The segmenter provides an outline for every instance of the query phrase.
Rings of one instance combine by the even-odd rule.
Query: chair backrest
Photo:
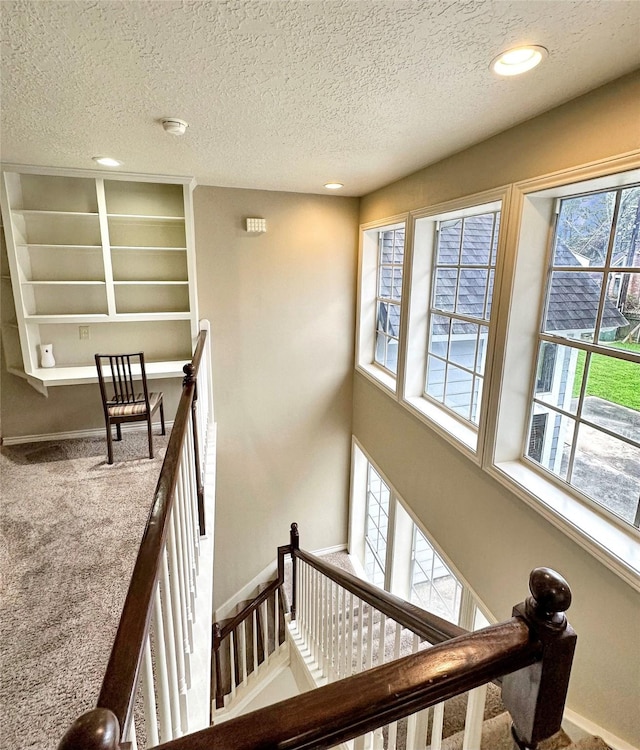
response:
[[[144,360],[144,355],[141,351],[136,353],[105,355],[95,354],[95,358],[103,404],[105,408],[115,404],[129,404],[144,401],[149,407],[149,400]],[[143,394],[140,394],[140,386],[136,386],[134,381],[141,381]],[[107,389],[109,379],[112,395],[108,395]],[[142,395],[143,399],[138,397]]]

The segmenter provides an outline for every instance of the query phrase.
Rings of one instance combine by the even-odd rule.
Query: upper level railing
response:
[[[536,569],[530,578],[531,598],[515,608],[512,620],[471,633],[382,590],[299,548],[297,524],[292,524],[290,545],[278,548],[278,576],[258,596],[216,630],[216,708],[220,708],[246,684],[250,666],[257,672],[262,665],[258,637],[265,623],[258,616],[266,598],[284,583],[284,554],[291,554],[291,612],[293,637],[300,639],[316,673],[322,673],[330,684],[273,707],[225,722],[188,738],[189,744],[175,743],[165,746],[170,749],[223,747],[236,749],[328,747],[354,738],[354,748],[375,747],[395,748],[399,732],[397,720],[408,716],[402,748],[426,748],[427,709],[433,705],[430,748],[440,747],[445,701],[470,690],[464,747],[479,747],[486,683],[501,678],[503,702],[513,718],[514,732],[522,746],[533,747],[559,730],[576,638],[563,613],[572,601],[569,587],[561,577],[546,568]],[[387,726],[384,744],[366,734]],[[405,631],[409,634],[410,655],[404,657]],[[225,654],[218,652],[224,638],[228,638]],[[220,665],[227,660],[227,674],[221,677]]]
[[[319,558],[300,550],[296,523],[292,525],[290,544],[278,549],[280,587],[285,554],[292,555],[292,617],[300,620],[309,631],[315,628],[317,656],[324,647],[333,664],[341,664],[340,645],[328,643],[321,623],[326,619],[325,604],[343,623],[347,620],[332,589],[314,602],[308,592],[312,589],[297,580],[315,569],[352,596],[436,645],[349,675],[349,669],[337,667],[337,681],[291,699],[183,736],[182,689],[179,655],[164,648],[165,641],[181,643],[162,623],[174,622],[188,639],[188,613],[192,595],[189,567],[197,557],[197,486],[186,494],[181,490],[191,473],[175,446],[190,444],[189,420],[194,384],[189,372],[176,421],[165,463],[167,477],[161,477],[97,707],[77,720],[62,740],[59,750],[135,750],[139,745],[163,750],[246,750],[327,748],[373,731],[502,677],[502,699],[511,716],[515,748],[532,749],[560,729],[576,638],[564,614],[571,602],[571,593],[565,580],[549,569],[539,567],[530,574],[530,598],[514,607],[512,619],[471,634],[322,562]],[[136,737],[133,708],[141,667],[145,711],[144,738]],[[228,625],[228,634],[248,620],[264,602],[249,603]],[[179,526],[188,529],[186,551],[177,539],[171,540],[170,527]],[[149,637],[149,620],[155,633],[153,666]],[[183,554],[185,563],[170,568],[174,555]],[[189,675],[185,660],[185,681]]]
[[[212,418],[208,325],[203,322],[191,363],[185,365],[182,392],[168,446],[122,612],[117,632],[95,709],[80,717],[66,733],[59,746],[63,750],[87,750],[91,748],[136,749],[137,743],[136,731],[141,732],[148,747],[181,735],[187,731],[187,694],[191,681],[191,662],[200,537],[205,531],[202,442],[206,439],[206,427]],[[142,702],[141,712],[136,702]]]

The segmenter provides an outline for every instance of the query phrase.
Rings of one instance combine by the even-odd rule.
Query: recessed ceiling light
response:
[[[544,47],[536,45],[529,45],[511,49],[502,53],[493,59],[489,67],[496,74],[502,76],[511,76],[518,75],[534,68],[548,56],[548,51]]]
[[[103,166],[112,167],[117,167],[122,166],[123,162],[117,160],[110,157],[100,156],[95,156],[91,158],[99,164]]]
[[[344,187],[343,183],[335,182],[331,182],[324,184],[325,189],[335,190],[340,189]]]

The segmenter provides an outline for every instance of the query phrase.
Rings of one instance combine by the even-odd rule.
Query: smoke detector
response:
[[[179,136],[184,135],[188,127],[188,123],[181,119],[173,117],[170,117],[162,119],[162,124],[164,131],[172,135]]]

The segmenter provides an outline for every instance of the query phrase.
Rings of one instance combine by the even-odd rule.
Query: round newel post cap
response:
[[[117,718],[110,710],[103,708],[96,708],[80,716],[64,735],[58,746],[58,750],[119,750],[120,730]]]
[[[530,575],[529,586],[532,596],[527,602],[530,613],[538,618],[553,624],[561,626],[567,621],[563,613],[571,606],[572,594],[568,583],[560,574],[549,568],[541,567],[533,570]]]
[[[299,544],[299,538],[298,525],[296,522],[292,522],[290,526],[290,541],[291,545],[297,549]]]
[[[186,385],[194,380],[194,375],[195,369],[192,363],[188,363],[183,366],[183,372],[185,373],[184,384]]]

